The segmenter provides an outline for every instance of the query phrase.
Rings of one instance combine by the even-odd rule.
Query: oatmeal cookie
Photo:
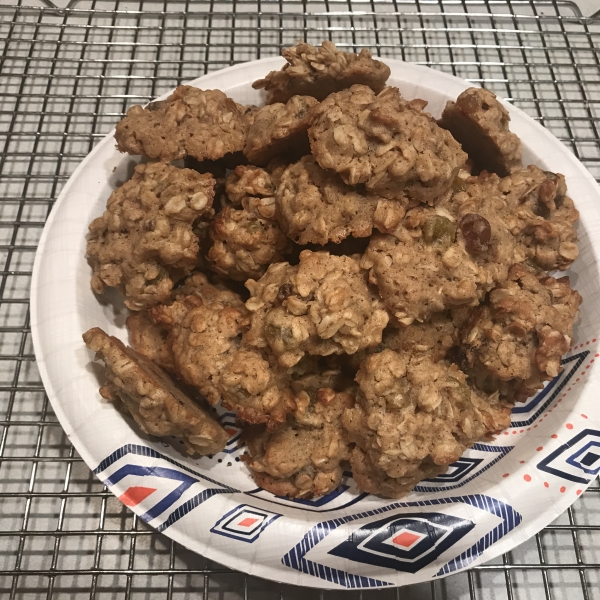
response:
[[[376,468],[369,456],[361,447],[355,446],[350,457],[350,461],[353,477],[360,490],[390,498],[401,498],[411,491],[417,484],[425,479],[431,479],[447,471],[449,465],[437,465],[429,455],[419,463],[413,466],[403,477],[391,477],[383,470]],[[510,417],[511,407],[498,402],[489,403],[485,401],[481,402],[478,396],[474,394],[474,403],[480,410],[484,409],[482,416],[487,427],[490,432],[500,431],[510,425]]]
[[[169,339],[169,330],[159,323],[155,323],[148,310],[131,313],[126,321],[132,347],[167,371],[175,373],[176,369]],[[229,299],[230,303],[236,301],[236,295],[221,284],[211,284],[203,273],[193,272],[174,288],[167,304],[171,304],[178,296],[198,295],[204,302],[223,301]]]
[[[168,299],[174,284],[195,267],[199,248],[199,240],[193,229],[194,223],[212,216],[212,205],[214,190],[214,179],[209,174],[201,174],[189,169],[181,169],[160,163],[149,163],[136,166],[133,178],[114,191],[108,200],[106,211],[89,225],[87,256],[93,268],[92,287],[100,295],[106,287],[122,287],[126,298],[125,303],[131,310],[140,310]]]
[[[221,373],[233,358],[240,345],[242,332],[249,326],[249,315],[240,298],[232,292],[224,292],[220,295],[216,290],[212,299],[205,300],[197,295],[181,296],[170,305],[159,305],[152,308],[150,312],[152,319],[170,330],[170,342],[177,373],[185,382],[196,387],[211,404],[217,403],[221,398],[218,382]]]
[[[301,394],[292,418],[282,427],[270,433],[260,428],[248,428],[243,432],[250,453],[242,458],[250,469],[257,485],[279,496],[309,498],[326,494],[337,488],[341,482],[342,470],[341,463],[349,458],[350,452],[341,421],[343,411],[354,404],[354,399],[350,393],[337,393],[330,389],[319,389],[316,400],[311,401],[306,394]]]
[[[492,92],[481,88],[469,88],[459,95],[456,102],[448,101],[438,125],[450,132],[468,154],[478,171],[484,170],[495,173],[502,177],[506,176],[513,171],[521,168],[522,148],[520,138],[509,130],[510,115]]]
[[[257,201],[251,205],[258,211],[245,209],[237,210],[232,207],[227,207],[217,215],[210,227],[210,235],[212,245],[208,252],[209,265],[212,270],[224,276],[237,281],[245,281],[250,278],[259,279],[265,272],[269,264],[282,261],[290,248],[290,243],[281,230],[277,222],[258,216],[263,206],[259,199],[252,199]]]
[[[297,266],[281,263],[272,264],[260,281],[248,280],[246,286],[252,295],[245,305],[252,314],[251,328],[244,338],[248,344],[261,348],[268,348],[278,359],[282,366],[289,367],[299,362],[305,353],[324,356],[343,353],[352,354],[363,348],[376,345],[381,342],[382,332],[388,321],[388,315],[377,295],[367,285],[365,274],[353,258],[344,256],[333,256],[325,252],[313,252],[306,250],[300,253],[300,261]]]
[[[226,408],[236,411],[238,417],[252,423],[266,423],[271,427],[285,420],[285,415],[293,407],[292,394],[284,380],[283,373],[275,371],[256,349],[243,347],[241,338],[244,331],[248,328],[249,316],[239,296],[233,292],[205,284],[191,296],[181,296],[169,306],[155,306],[151,311],[152,318],[170,331],[170,341],[176,371],[183,381],[195,387],[212,405],[220,401]]]
[[[522,265],[514,265],[510,270],[508,280],[500,284],[489,293],[489,301],[472,311],[462,328],[460,340],[470,367],[486,374],[489,379],[486,385],[493,385],[493,381],[506,382],[514,379],[519,380],[515,396],[515,400],[524,400],[547,381],[558,375],[561,369],[560,360],[571,344],[573,323],[577,317],[581,296],[570,288],[568,276],[559,279],[543,276],[539,278],[529,272]]]
[[[377,95],[367,86],[355,85],[350,88],[331,95],[313,110],[314,120],[309,129],[309,136],[312,152],[322,168],[335,170],[350,185],[365,184],[367,190],[390,199],[402,199],[407,195],[417,201],[431,203],[448,191],[460,168],[467,161],[467,156],[449,132],[439,127],[431,116],[422,110],[426,102],[420,100],[408,101],[402,98],[397,88],[388,87]]]
[[[300,43],[296,46],[281,51],[288,64],[278,71],[272,71],[263,79],[254,82],[253,89],[265,89],[267,93],[267,104],[287,102],[294,95],[309,95],[322,102],[330,93],[347,88],[354,84],[367,85],[377,93],[382,90],[390,74],[390,68],[383,63],[373,59],[369,50],[363,48],[359,54],[340,51],[331,41],[324,41],[319,48],[306,43]]]
[[[294,96],[284,104],[280,103],[270,104],[262,108],[255,114],[253,123],[249,129],[244,149],[244,153],[250,163],[254,165],[265,166],[275,157],[288,156],[292,159],[296,159],[310,152],[307,131],[311,121],[310,109],[317,104],[316,100],[309,96]]]
[[[199,160],[217,160],[228,154],[243,151],[249,126],[244,116],[243,108],[219,90],[201,90],[192,86],[180,85],[166,100],[151,103],[145,108],[138,106],[132,106],[116,128],[115,137],[119,151],[135,155],[142,155],[165,162],[168,162],[190,156]]]
[[[476,197],[476,203],[466,194],[465,202],[440,202],[436,208],[422,207],[411,209],[392,235],[374,234],[366,251],[361,260],[361,267],[370,270],[370,282],[377,285],[385,304],[399,322],[406,327],[415,320],[424,321],[432,314],[457,306],[476,306],[483,296],[497,282],[506,278],[509,266],[515,261],[515,241],[506,224],[493,212],[494,198]]]
[[[535,166],[531,165],[525,169],[513,172],[510,176],[497,182],[498,188],[507,200],[510,211],[506,218],[509,223],[526,259],[543,270],[567,269],[578,256],[577,237],[575,226],[579,216],[572,200],[566,195],[567,191],[564,175],[543,171]],[[496,181],[491,176],[489,186],[495,185]]]
[[[100,389],[101,395],[107,400],[117,403],[120,408],[131,415],[144,433],[159,437],[172,436],[181,438],[189,454],[212,454],[222,451],[229,437],[224,429],[206,412],[179,389],[165,372],[141,355],[125,345],[115,337],[109,336],[99,328],[92,328],[83,335],[85,343],[105,364],[108,383]]]
[[[571,200],[566,194],[566,184],[562,175],[543,171],[531,165],[525,169],[518,170],[503,179],[494,174],[483,173],[477,177],[469,177],[455,181],[451,198],[442,200],[437,206],[443,207],[460,219],[471,213],[485,217],[493,231],[502,232],[501,243],[497,244],[497,250],[502,250],[501,262],[512,264],[526,262],[540,270],[567,269],[578,255],[576,224],[579,215]],[[473,237],[474,248],[482,244],[477,238],[474,220],[469,226],[470,231],[463,230],[465,241]]]
[[[412,356],[387,349],[368,357],[355,377],[361,389],[356,406],[345,411],[342,422],[351,440],[360,448],[374,468],[374,480],[368,484],[366,473],[360,469],[366,460],[358,454],[354,459],[357,463],[358,478],[374,492],[397,496],[404,495],[423,477],[458,460],[466,448],[489,432],[483,414],[476,406],[472,397],[474,393],[467,384],[466,375],[455,366],[443,361],[435,363],[427,356]],[[396,480],[383,485],[387,477]],[[377,478],[381,488],[376,490]]]
[[[322,169],[315,161],[313,157],[307,156],[297,163],[288,167],[282,174],[280,183],[275,197],[278,220],[285,233],[296,242],[303,245],[310,243],[324,245],[330,242],[339,243],[349,235],[358,238],[371,236],[373,226],[387,230],[394,230],[404,215],[406,204],[400,201],[391,201],[371,195],[364,195],[346,184],[333,172]]]

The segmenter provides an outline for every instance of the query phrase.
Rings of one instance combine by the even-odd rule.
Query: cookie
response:
[[[254,116],[253,122],[249,129],[244,150],[244,154],[252,165],[265,166],[274,158],[286,156],[292,160],[297,159],[310,152],[307,130],[311,120],[310,109],[317,104],[316,100],[309,96],[293,96],[285,104],[281,103],[270,104],[258,110]]]
[[[192,86],[180,85],[166,100],[154,102],[145,107],[139,106],[132,106],[116,128],[115,137],[119,151],[135,155],[142,155],[165,162],[169,162],[189,156],[199,160],[219,160],[228,154],[243,151],[249,126],[244,109],[219,90],[201,90]]]
[[[201,174],[189,169],[180,169],[160,163],[148,163],[136,166],[132,179],[115,190],[108,200],[105,213],[90,223],[87,247],[87,257],[93,268],[92,288],[100,295],[106,287],[121,287],[125,296],[125,303],[131,310],[140,310],[167,300],[175,283],[195,268],[199,247],[199,238],[194,232],[194,224],[199,220],[211,218],[214,193],[214,178],[208,174]]]
[[[259,281],[249,280],[246,284],[251,296],[245,305],[251,313],[251,328],[244,337],[247,343],[259,348],[267,348],[275,355],[282,366],[290,367],[298,363],[306,353],[323,356],[345,353],[352,354],[363,348],[376,345],[381,342],[382,333],[388,321],[388,316],[377,294],[368,287],[365,274],[353,258],[345,256],[332,256],[326,252],[313,252],[306,250],[300,254],[300,262],[296,267],[283,262],[271,265],[264,276]]]
[[[485,170],[503,177],[515,170],[521,168],[522,148],[520,138],[509,130],[510,117],[507,110],[491,91],[480,88],[470,88],[460,94],[455,102],[449,101],[446,106],[438,123],[441,127],[449,131],[467,153],[474,164],[477,171]]]
[[[340,51],[331,41],[324,41],[319,48],[304,42],[281,51],[288,64],[278,71],[272,71],[264,78],[253,83],[254,89],[264,89],[267,93],[267,104],[286,102],[295,95],[310,95],[320,101],[332,93],[349,87],[354,84],[360,84],[368,86],[376,92],[381,91],[390,75],[390,68],[383,63],[372,58],[369,49],[362,49],[359,54]]]
[[[432,203],[448,191],[461,166],[465,164],[467,156],[449,132],[439,127],[431,116],[422,110],[426,103],[418,100],[409,102],[402,98],[397,88],[387,87],[377,95],[367,86],[355,85],[348,89],[332,94],[314,109],[314,118],[309,130],[311,150],[320,166],[337,172],[348,185],[364,184],[368,191],[390,199],[401,199],[407,196],[419,202]]]
[[[153,363],[114,337],[108,335],[99,328],[93,328],[82,335],[86,344],[105,363],[107,384],[100,389],[101,395],[107,400],[117,403],[122,410],[130,414],[144,433],[159,437],[173,436],[182,439],[189,454],[214,454],[223,450],[229,436],[218,422],[180,390],[166,373]]]

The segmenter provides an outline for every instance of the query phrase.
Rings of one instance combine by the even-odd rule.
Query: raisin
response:
[[[483,217],[473,213],[469,213],[464,216],[459,223],[465,242],[465,246],[468,252],[473,254],[484,252],[488,250],[491,237],[491,228],[489,222]]]

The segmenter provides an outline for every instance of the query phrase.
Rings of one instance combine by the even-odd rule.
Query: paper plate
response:
[[[136,159],[117,152],[112,134],[102,141],[78,167],[60,195],[43,232],[34,267],[31,295],[32,333],[39,369],[54,411],[78,452],[110,490],[151,526],[194,551],[227,566],[268,579],[321,588],[372,588],[410,584],[442,577],[493,558],[530,538],[572,504],[600,470],[600,378],[598,366],[599,311],[600,189],[589,173],[557,139],[519,110],[509,105],[513,130],[524,140],[524,162],[566,174],[569,192],[582,216],[579,224],[580,256],[567,275],[584,300],[572,348],[563,359],[564,370],[536,396],[513,410],[511,427],[489,443],[476,443],[446,474],[420,483],[413,492],[400,501],[385,500],[357,491],[349,473],[339,490],[315,500],[287,500],[258,489],[239,459],[241,452],[234,415],[226,412],[219,417],[232,436],[224,452],[212,458],[193,459],[186,456],[177,442],[172,446],[146,437],[98,395],[99,372],[81,338],[81,333],[96,325],[126,341],[125,311],[108,302],[101,305],[90,289],[91,270],[84,257],[88,222],[102,213],[111,191],[130,176]],[[405,97],[429,100],[428,110],[438,117],[447,99],[454,99],[469,84],[441,72],[389,59],[392,75],[389,83],[398,86]],[[279,57],[239,65],[199,78],[192,85],[220,89],[240,103],[262,103],[262,94],[252,89],[250,83],[283,64]]]

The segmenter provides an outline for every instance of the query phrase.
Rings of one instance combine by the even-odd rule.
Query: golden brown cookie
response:
[[[359,54],[340,51],[331,41],[324,41],[319,48],[303,43],[282,50],[282,54],[288,63],[279,71],[272,71],[263,79],[254,82],[253,87],[257,89],[264,89],[267,93],[267,104],[287,102],[293,95],[306,95],[322,100],[332,93],[349,87],[354,84],[367,85],[377,93],[382,90],[390,74],[390,68],[383,63],[373,59],[368,49],[362,49]]]
[[[282,366],[291,367],[300,361],[305,353],[324,356],[343,353],[352,354],[363,348],[376,345],[381,342],[382,333],[388,321],[388,316],[378,296],[367,286],[365,273],[353,258],[344,256],[332,256],[326,252],[313,252],[306,250],[300,254],[299,266],[291,266],[287,263],[272,264],[259,281],[249,280],[246,285],[252,295],[245,305],[251,313],[251,328],[245,336],[246,343],[261,348],[268,348],[278,359]]]
[[[340,484],[343,470],[341,464],[349,458],[350,452],[345,433],[341,425],[343,411],[354,404],[354,398],[349,393],[337,393],[330,389],[320,389],[314,402],[305,394],[299,396],[297,408],[285,425],[270,433],[261,428],[248,428],[243,431],[249,452],[244,458],[257,484],[261,487],[279,496],[309,498],[326,494],[334,490]]]
[[[485,395],[467,386],[466,375],[455,366],[444,361],[434,362],[427,356],[402,354],[386,349],[367,358],[359,370],[356,378],[361,390],[354,407],[345,411],[342,421],[351,441],[362,451],[353,456],[352,466],[361,488],[371,492],[397,497],[404,495],[422,478],[444,470],[447,466],[456,461],[469,446],[489,433],[488,424],[497,425],[491,418],[485,417],[472,396],[479,395],[478,404],[487,405]],[[370,477],[365,471],[366,462],[373,467]],[[493,397],[490,401],[497,404],[497,398]]]
[[[198,160],[218,160],[228,154],[241,151],[244,146],[249,125],[244,115],[244,109],[219,90],[201,90],[192,86],[181,85],[165,100],[151,103],[146,107],[132,106],[116,128],[115,137],[119,151],[168,162],[190,156]]]
[[[244,202],[247,206],[251,205],[255,210],[244,208],[237,210],[232,207],[225,207],[215,218],[211,225],[209,234],[212,244],[207,255],[210,268],[221,275],[236,281],[245,281],[250,278],[258,279],[265,273],[269,264],[282,261],[290,249],[291,243],[281,230],[278,223],[271,219],[262,218],[259,212],[265,212],[259,198],[252,203]]]
[[[480,88],[469,88],[460,94],[455,102],[448,102],[438,123],[443,128],[449,131],[467,153],[474,164],[477,171],[485,170],[497,174],[502,177],[521,167],[522,147],[520,138],[509,130],[510,117],[508,112],[491,91]]]
[[[126,321],[132,347],[164,369],[172,373],[177,373],[169,337],[169,331],[163,324],[154,321],[148,310],[131,313]],[[221,283],[210,283],[205,275],[199,272],[193,272],[174,287],[169,299],[165,304],[169,305],[178,298],[193,295],[200,297],[205,302],[217,301],[234,303],[238,300],[236,294]]]
[[[510,225],[525,258],[539,268],[547,271],[557,269],[566,270],[578,256],[577,235],[575,227],[579,215],[571,198],[567,196],[567,188],[563,175],[544,171],[535,166],[531,165],[524,169],[515,171],[509,176],[496,182],[493,176],[489,178],[491,186],[497,185],[499,191],[506,197],[509,210],[505,218]]]
[[[330,241],[338,243],[348,236],[367,237],[371,234],[377,201],[375,197],[368,198],[362,195],[346,184],[334,173],[321,168],[312,156],[306,156],[299,162],[286,168],[281,175],[281,181],[276,194],[277,217],[283,229],[289,237],[300,244],[314,243],[323,245]]]
[[[405,326],[413,322],[426,320],[434,313],[443,311],[456,306],[476,306],[485,293],[494,286],[495,282],[505,279],[509,265],[513,262],[515,243],[505,226],[491,227],[489,221],[481,215],[469,213],[461,219],[444,210],[421,207],[410,211],[393,234],[374,234],[366,251],[361,260],[361,266],[370,270],[370,281],[376,285],[387,307],[398,321]],[[474,240],[469,241],[462,231],[471,232],[471,220],[483,226]],[[476,247],[475,241],[481,242]]]
[[[390,199],[403,199],[406,195],[419,202],[432,203],[448,191],[461,166],[465,164],[467,156],[449,132],[439,127],[428,113],[422,111],[426,102],[417,100],[409,102],[402,98],[397,88],[389,87],[377,94],[364,85],[355,85],[348,89],[332,94],[313,110],[314,119],[309,131],[311,150],[321,167],[336,171],[348,185],[365,184],[367,190]]]
[[[213,454],[221,451],[225,446],[228,436],[224,429],[205,411],[181,391],[164,371],[140,354],[129,348],[116,338],[108,335],[99,328],[93,328],[83,334],[84,342],[105,364],[108,383],[100,389],[101,395],[109,401],[118,403],[120,408],[131,415],[144,433],[159,437],[172,436],[181,438],[189,454]]]
[[[214,189],[214,180],[211,175],[158,163],[148,163],[136,166],[132,179],[115,190],[108,199],[106,211],[90,223],[87,247],[87,256],[93,268],[92,287],[96,293],[102,293],[106,287],[122,287],[126,299],[125,303],[131,310],[140,310],[157,303],[167,301],[174,284],[195,268],[200,243],[193,226],[198,220],[211,218]]]
[[[240,298],[232,292],[223,292],[206,301],[198,295],[181,296],[169,306],[159,305],[151,309],[151,317],[170,331],[170,341],[175,365],[178,375],[187,383],[196,387],[211,404],[217,403],[221,397],[218,387],[218,378],[225,367],[232,359],[240,344],[242,332],[248,327],[249,315]]]
[[[508,280],[501,283],[489,293],[489,301],[473,310],[462,327],[460,340],[468,361],[469,366],[491,378],[486,384],[491,386],[493,380],[504,382],[519,380],[515,399],[523,400],[542,387],[544,381],[550,380],[561,372],[560,359],[571,345],[573,324],[577,317],[581,296],[570,288],[568,276],[559,279],[543,276],[539,278],[520,265],[514,265],[510,270]],[[502,389],[499,382],[496,389]]]

